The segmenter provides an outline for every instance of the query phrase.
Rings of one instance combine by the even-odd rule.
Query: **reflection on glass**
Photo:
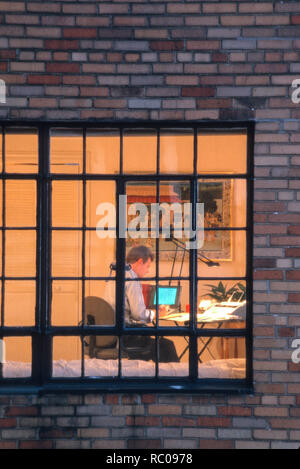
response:
[[[156,130],[148,129],[125,129],[123,137],[123,169],[124,173],[130,173],[141,174],[154,173],[156,172],[157,154],[157,134]]]
[[[57,326],[77,326],[82,319],[81,309],[82,311],[82,285],[81,281],[63,280],[56,281],[55,279],[52,283],[52,298],[51,321],[52,325]]]
[[[175,376],[188,376],[189,372],[189,341],[188,337],[177,337],[161,337],[159,340],[159,376],[166,376],[170,377]]]
[[[83,139],[82,130],[78,129],[51,129],[50,148],[50,169],[52,173],[59,173],[78,174],[82,173],[83,167]]]
[[[245,379],[246,369],[245,337],[198,337],[198,377],[201,378],[237,379]]]
[[[208,277],[243,277],[246,273],[246,256],[247,252],[246,237],[246,231],[242,230],[235,231],[223,230],[209,230],[204,232],[204,243],[202,248],[198,250],[198,255],[201,259],[198,258],[198,275]],[[210,263],[201,256],[204,256],[213,262],[213,264]]]
[[[77,377],[81,376],[81,366],[82,346],[82,342],[80,337],[74,336],[57,336],[53,337],[52,350],[52,377],[61,377],[68,378]]]
[[[203,328],[244,328],[246,317],[246,285],[245,281],[239,280],[233,280],[221,279],[217,281],[215,280],[202,281],[198,282],[198,302],[197,300],[198,313],[197,317],[198,323],[198,327]]]
[[[160,133],[160,173],[175,174],[182,174],[193,173],[194,145],[193,129],[162,129]]]
[[[116,183],[113,181],[87,181],[86,186],[86,226],[91,227],[108,228],[112,229],[116,227]]]
[[[113,326],[115,323],[115,281],[109,280],[111,281],[96,281],[86,282],[85,300],[84,304],[85,308],[85,324],[89,326]],[[95,295],[90,294],[91,290]]]
[[[119,130],[107,129],[91,129],[87,131],[86,140],[86,173],[111,174],[118,173],[120,164],[120,139]]]
[[[5,272],[7,276],[22,277],[31,277],[36,275],[36,232],[31,230],[7,230],[5,233],[5,252],[6,256],[5,261]]]
[[[139,335],[131,336],[127,335],[122,337],[122,351],[121,372],[123,377],[151,377],[155,376],[155,363],[156,355],[155,338],[147,336],[137,336]]]
[[[27,180],[7,180],[5,183],[5,219],[6,225],[10,227],[15,226],[22,226],[26,227],[31,226],[36,226],[36,182]]]
[[[11,173],[38,173],[38,132],[34,129],[15,129],[11,128],[6,130],[5,141],[5,171]]]
[[[35,324],[36,289],[35,281],[27,280],[17,281],[19,280],[7,280],[5,283],[4,306],[4,322],[5,326],[31,326]]]
[[[61,230],[57,231],[52,231],[52,276],[66,276],[77,277],[81,275],[82,251],[81,245],[82,243],[82,234],[78,231],[66,231]]]
[[[246,172],[247,168],[247,135],[245,131],[237,132],[214,132],[212,133],[199,130],[197,140],[197,169],[198,173],[215,173],[224,174],[239,173],[241,174]]]
[[[204,203],[204,228],[228,227],[246,227],[246,180],[240,179],[218,179],[204,180],[202,179],[198,181],[198,203]]]
[[[79,181],[52,181],[52,226],[69,227],[77,227],[82,225],[82,183]]]
[[[3,378],[23,378],[31,376],[32,350],[32,342],[31,337],[4,337],[4,341],[5,357],[6,363],[3,363]]]
[[[91,277],[110,277],[110,265],[116,261],[116,239],[109,238],[101,239],[97,236],[97,232],[93,230],[94,231],[86,231],[86,241],[86,259],[85,272],[86,276]],[[117,273],[114,269],[111,273],[113,277]]]

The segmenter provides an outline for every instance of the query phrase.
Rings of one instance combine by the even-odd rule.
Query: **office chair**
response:
[[[90,296],[85,298],[85,306],[86,322],[88,326],[96,325],[113,326],[115,321],[115,313],[111,305],[103,299],[98,297]],[[118,342],[116,336],[97,336],[91,335],[88,342],[90,358],[113,359],[118,358]]]
[[[87,325],[91,326],[96,325],[113,326],[115,322],[115,314],[114,310],[110,304],[102,298],[91,296],[85,298],[85,312]],[[109,359],[118,359],[118,341],[116,336],[98,336],[90,335],[88,343],[90,358]],[[122,358],[147,360],[151,360],[151,353],[150,346],[146,347],[146,337],[134,336],[134,341],[132,342],[127,335],[127,337],[123,337],[122,350]]]

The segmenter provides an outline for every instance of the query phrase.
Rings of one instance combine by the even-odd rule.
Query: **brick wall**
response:
[[[300,77],[300,2],[267,0],[257,1],[134,0],[130,1],[63,0],[33,1],[0,1],[0,76],[7,84],[7,105],[0,104],[0,118],[19,119],[128,119],[229,120],[256,119],[255,151],[254,302],[254,345],[255,394],[250,396],[144,395],[100,395],[0,396],[0,448],[145,448],[298,448],[300,439],[300,366],[291,362],[291,341],[300,336],[300,137],[299,128],[300,104],[291,102],[292,80]]]

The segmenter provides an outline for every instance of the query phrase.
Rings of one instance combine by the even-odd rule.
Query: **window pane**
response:
[[[50,169],[52,173],[61,173],[78,174],[82,173],[83,167],[83,137],[81,129],[51,129],[50,148]]]
[[[100,239],[97,235],[97,231],[86,231],[86,256],[85,275],[89,277],[109,277],[110,273],[110,265],[116,262],[116,239],[107,238],[105,239]],[[112,272],[112,276],[115,276],[116,273],[114,269]]]
[[[203,328],[244,328],[246,317],[246,281],[221,279],[220,281],[212,280],[198,282],[198,302],[197,300],[198,313],[197,317],[198,323],[198,327]]]
[[[245,338],[241,337],[198,337],[198,359],[199,363],[198,368],[198,378],[240,379],[245,379],[246,373],[246,362],[245,358],[246,354],[245,349]]]
[[[5,171],[11,173],[38,173],[38,131],[34,129],[16,129],[10,128],[6,129],[5,142]]]
[[[27,180],[7,180],[5,183],[5,211],[6,225],[10,227],[17,226],[27,227],[30,226],[36,226],[36,182]]]
[[[118,337],[114,336],[106,336],[94,335],[85,337],[85,359],[84,363],[85,367],[85,376],[92,377],[114,377],[118,376],[119,367],[118,366]]]
[[[121,343],[122,345],[122,352],[121,373],[123,377],[151,377],[155,376],[155,339],[151,337],[134,335],[136,336],[127,335],[122,337]]]
[[[69,227],[75,227],[82,226],[82,182],[78,181],[52,181],[52,226]]]
[[[171,377],[188,376],[189,374],[189,337],[173,337],[163,337],[159,338],[159,376],[166,376]]]
[[[80,281],[62,280],[52,282],[52,298],[51,321],[52,325],[57,326],[78,326],[82,318],[82,284]]]
[[[81,275],[82,269],[82,233],[78,231],[52,231],[52,276],[64,276],[77,277]]]
[[[31,337],[4,337],[5,351],[5,355],[6,363],[3,364],[3,378],[22,378],[31,376],[32,348],[31,341],[32,343]]]
[[[151,214],[152,204],[156,204],[156,183],[148,182],[140,181],[142,182],[131,182],[126,184],[127,206],[127,228],[126,251],[126,256],[127,260],[129,255],[131,259],[132,249],[143,246],[150,250],[150,258],[152,252],[153,259],[150,263],[145,274],[148,277],[155,276],[156,268],[156,245],[155,232],[151,234],[152,222]],[[136,252],[134,256],[138,253]]]
[[[5,230],[5,273],[7,276],[22,277],[31,277],[36,275],[36,232],[31,230]]]
[[[140,174],[155,173],[157,165],[157,131],[150,129],[128,129],[124,131],[123,142],[123,169],[124,173],[131,173]]]
[[[105,227],[114,228],[116,225],[116,183],[113,181],[87,181],[86,186],[86,225],[89,227],[95,227],[99,226],[99,228]]]
[[[3,170],[3,151],[2,153],[3,145],[3,130],[4,129],[0,128],[0,172],[4,171]]]
[[[180,174],[193,173],[194,147],[194,135],[192,129],[163,129],[160,133],[160,173],[173,174]]]
[[[91,326],[111,326],[115,325],[115,298],[116,294],[115,287],[115,280],[101,281],[93,281],[85,281],[85,324]]]
[[[5,326],[31,326],[35,324],[36,291],[36,286],[35,281],[25,280],[20,281],[10,280],[5,281],[4,300],[4,322]]]
[[[247,168],[247,136],[246,132],[207,132],[200,130],[198,131],[197,150],[197,169],[198,173],[218,173],[222,174],[241,173],[245,173]]]
[[[62,377],[66,378],[79,377],[81,376],[81,369],[82,343],[80,337],[58,336],[53,338],[53,349],[52,353],[53,357],[52,370],[52,377]]]
[[[109,174],[118,173],[120,165],[120,135],[118,130],[102,129],[91,129],[87,131],[86,140],[86,169],[87,173]]]
[[[245,227],[247,214],[246,207],[246,180],[240,179],[217,179],[205,180],[203,179],[198,181],[198,202],[204,204],[204,224],[205,228],[224,227]]]
[[[246,231],[240,230],[242,231],[217,231],[213,230],[204,232],[205,238],[204,243],[202,248],[198,250],[198,275],[208,277],[242,277],[246,275],[246,255],[247,251],[246,240]]]

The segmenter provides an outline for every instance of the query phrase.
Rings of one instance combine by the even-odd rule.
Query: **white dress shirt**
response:
[[[154,317],[154,311],[146,309],[141,284],[139,280],[130,281],[126,281],[126,279],[138,279],[138,277],[131,267],[129,270],[126,270],[125,283],[125,322],[129,324],[134,324],[135,321],[144,323],[148,323],[152,321]],[[112,281],[107,281],[106,284],[105,300],[109,302],[115,311],[115,294]]]

